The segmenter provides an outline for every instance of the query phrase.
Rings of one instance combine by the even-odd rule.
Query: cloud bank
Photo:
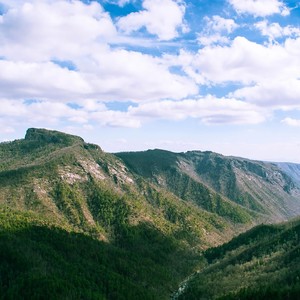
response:
[[[276,0],[247,0],[241,1],[227,0],[227,9],[230,13],[201,15],[202,26],[195,28],[197,22],[191,22],[194,2],[169,0],[144,0],[139,5],[133,0],[136,9],[125,15],[115,16],[102,5],[95,1],[86,2],[61,0],[57,1],[45,0],[9,1],[5,0],[0,18],[0,110],[3,132],[11,132],[18,126],[43,122],[50,124],[73,124],[90,128],[97,125],[105,126],[138,128],[146,123],[160,119],[177,121],[193,118],[204,124],[258,124],[269,121],[276,110],[289,111],[300,110],[300,28],[296,25],[279,23],[283,19],[288,17],[291,10],[284,2]],[[247,30],[260,37],[253,41],[245,30],[245,21],[248,17],[252,24]],[[281,123],[293,126],[298,125],[298,120],[287,117]],[[110,108],[110,103],[129,103],[125,109]],[[121,7],[126,7],[130,1],[113,1]],[[268,20],[271,15],[281,18],[275,21]]]

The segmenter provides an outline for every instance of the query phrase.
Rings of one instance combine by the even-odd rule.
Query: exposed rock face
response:
[[[71,145],[75,143],[83,143],[84,141],[81,137],[70,135],[60,132],[56,131],[52,131],[44,129],[43,129],[32,128],[28,129],[25,136],[25,140],[30,141],[49,143],[56,143],[56,144],[60,143],[68,145]]]

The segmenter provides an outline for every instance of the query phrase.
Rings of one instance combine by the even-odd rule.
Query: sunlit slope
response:
[[[42,129],[28,129],[25,139],[0,144],[0,175],[1,243],[2,250],[1,283],[4,299],[15,299],[18,293],[24,293],[26,299],[38,299],[41,294],[49,295],[53,292],[53,299],[62,298],[72,298],[75,292],[81,294],[88,293],[88,299],[122,299],[121,295],[132,298],[131,290],[136,290],[138,299],[166,299],[182,280],[201,265],[198,252],[227,241],[235,234],[252,226],[256,215],[234,204],[229,207],[229,213],[223,211],[226,206],[221,205],[217,211],[204,209],[195,203],[182,199],[179,195],[130,170],[121,159],[111,154],[103,152],[99,146],[86,143],[79,137]],[[85,279],[81,280],[80,271]],[[39,289],[33,290],[38,285]]]
[[[256,161],[240,158],[223,156],[212,152],[191,151],[186,153],[176,153],[160,150],[149,150],[142,152],[129,152],[116,154],[125,162],[129,169],[147,178],[158,185],[163,187],[171,191],[183,199],[193,202],[204,209],[218,213],[218,199],[222,196],[221,206],[226,205],[227,210],[231,211],[235,203],[258,216],[261,216],[263,221],[277,221],[286,219],[300,214],[300,191],[297,181],[275,164]]]

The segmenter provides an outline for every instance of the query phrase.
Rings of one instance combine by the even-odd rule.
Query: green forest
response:
[[[292,177],[273,164],[251,161],[239,158],[226,157],[210,152],[198,152],[176,153],[160,150],[152,150],[134,153],[106,154],[99,146],[86,143],[79,137],[59,132],[30,128],[24,139],[0,144],[0,299],[160,299],[275,299],[297,299],[299,292],[299,227],[299,219],[278,225],[270,224],[294,217],[297,213],[297,194],[300,190]],[[258,225],[266,221],[268,225]]]
[[[204,252],[204,256],[206,261],[206,266],[201,270],[193,275],[184,288],[182,292],[176,296],[176,299],[290,299],[299,299],[300,293],[300,220],[296,219],[287,223],[276,225],[260,225],[222,245],[218,247],[209,249]]]

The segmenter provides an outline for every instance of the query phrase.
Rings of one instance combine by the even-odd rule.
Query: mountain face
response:
[[[263,221],[278,221],[287,219],[300,214],[300,189],[295,170],[300,171],[300,166],[294,165],[293,174],[281,165],[274,164],[233,157],[227,157],[211,152],[205,152],[193,151],[185,153],[175,153],[159,150],[149,150],[144,152],[117,153],[117,156],[123,159],[129,169],[147,178],[158,185],[167,189],[183,199],[191,201],[204,209],[217,213],[218,199],[222,199],[220,206],[225,205],[227,210],[239,211],[241,207],[258,219],[260,215]],[[230,214],[218,213],[223,214],[230,218]]]
[[[42,129],[29,129],[24,139],[0,144],[0,255],[1,259],[0,274],[0,292],[4,299],[16,299],[18,295],[23,294],[25,299],[41,299],[43,293],[50,299],[67,299],[74,298],[74,294],[83,295],[82,299],[167,299],[179,282],[200,266],[199,251],[224,242],[240,231],[252,225],[253,217],[246,211],[237,212],[242,216],[235,222],[228,218],[201,208],[193,203],[185,201],[170,191],[129,170],[122,160],[114,155],[103,152],[99,146],[86,143],[79,137]],[[137,291],[135,298],[132,291]]]
[[[167,299],[183,279],[203,265],[202,251],[225,242],[237,234],[259,223],[282,220],[297,215],[300,205],[298,184],[294,176],[275,165],[238,158],[226,157],[210,152],[199,152],[175,153],[159,150],[141,152],[112,154],[106,153],[97,145],[87,143],[79,137],[55,131],[30,128],[23,139],[0,144],[0,256],[2,262],[0,266],[0,293],[4,299],[15,299],[21,294],[27,299],[40,299],[45,292],[48,299],[74,299],[74,293],[88,299]]]
[[[287,223],[278,225],[261,225],[235,238],[228,243],[218,247],[207,250],[204,254],[206,261],[206,266],[189,278],[181,287],[178,292],[174,295],[174,299],[259,299],[299,299],[300,289],[300,249],[299,245],[300,239],[300,218]]]
[[[204,248],[226,240],[225,228],[232,233],[230,220],[202,209],[193,204],[182,200],[176,195],[168,190],[155,185],[146,178],[130,171],[123,161],[114,155],[103,152],[99,146],[86,143],[79,137],[73,136],[58,132],[41,129],[28,129],[24,140],[17,140],[13,142],[0,144],[0,203],[14,209],[36,212],[61,224],[79,232],[86,232],[100,239],[109,241],[114,239],[116,227],[146,223],[163,232],[184,236],[183,240],[189,239],[193,244]],[[250,221],[251,216],[247,212],[241,211],[247,216],[246,220],[239,220],[242,225]],[[211,232],[211,236],[203,235],[204,231]]]
[[[291,163],[276,163],[277,166],[287,174],[296,182],[299,184],[300,184],[300,166],[299,164]]]

